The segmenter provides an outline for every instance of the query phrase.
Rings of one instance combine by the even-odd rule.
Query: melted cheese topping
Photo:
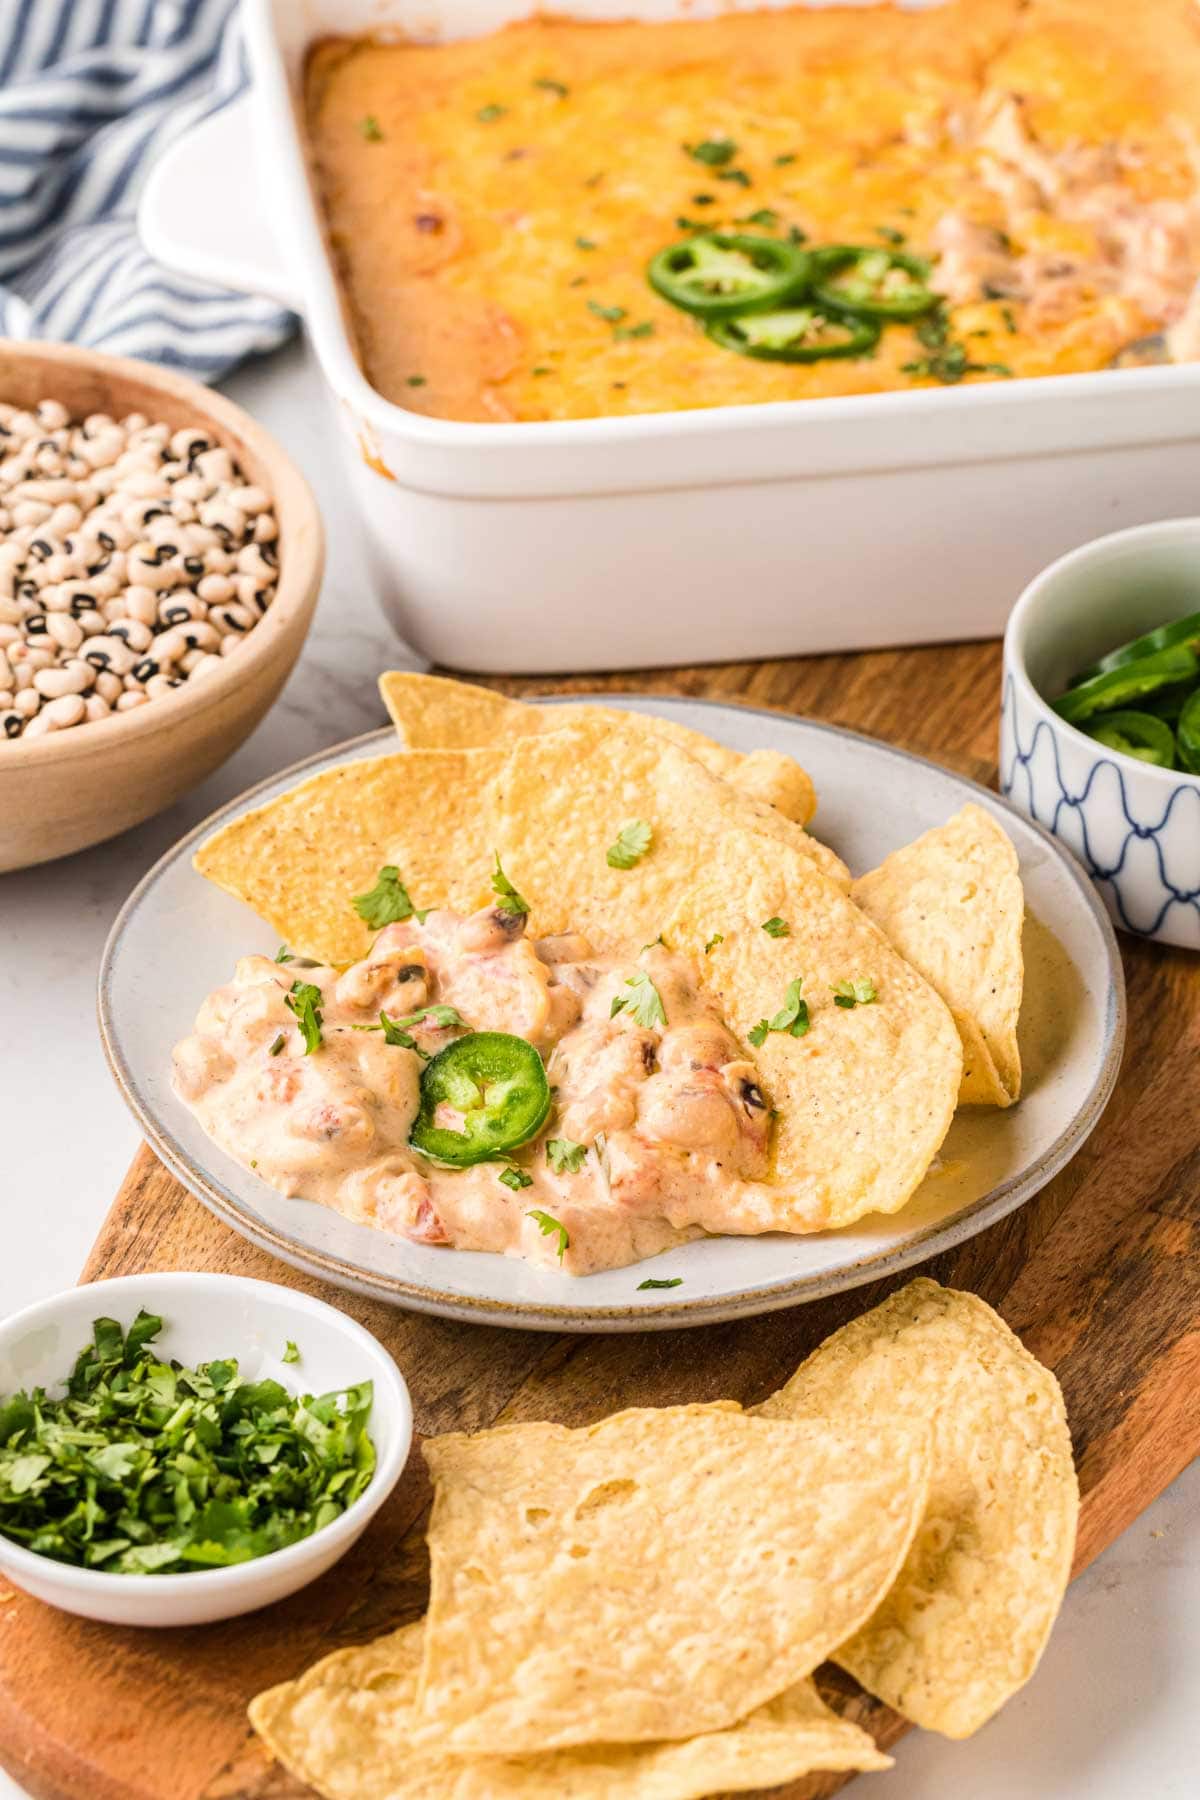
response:
[[[381,393],[411,409],[462,420],[575,418],[879,391],[929,382],[928,349],[909,326],[889,326],[870,358],[799,365],[754,362],[721,349],[646,284],[651,255],[684,234],[678,219],[779,234],[794,226],[817,242],[904,243],[935,260],[933,284],[949,296],[952,334],[977,380],[1097,369],[1146,334],[1169,330],[1175,356],[1190,356],[1199,335],[1189,297],[1200,263],[1197,144],[1200,140],[1200,11],[1187,0],[959,0],[930,11],[799,8],[661,25],[592,25],[538,18],[484,38],[438,45],[333,39],[316,45],[308,63],[307,121],[328,227],[366,374]],[[684,148],[725,135],[738,147],[724,168],[704,164]]]

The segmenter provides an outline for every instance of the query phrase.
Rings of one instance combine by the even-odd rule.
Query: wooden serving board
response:
[[[1076,1572],[1107,1546],[1200,1450],[1200,1080],[1200,958],[1125,939],[1130,1032],[1122,1078],[1102,1123],[1072,1164],[1018,1213],[927,1267],[942,1282],[972,1288],[997,1306],[1034,1352],[1057,1371],[1066,1395],[1084,1496]],[[426,1599],[423,1523],[430,1490],[415,1452],[402,1482],[355,1550],[319,1583],[277,1607],[223,1625],[153,1634],[85,1623],[0,1588],[0,1761],[40,1800],[306,1800],[311,1795],[265,1758],[244,1721],[247,1698],[329,1652],[420,1616]],[[83,1274],[86,1281],[144,1270],[214,1269],[275,1280],[323,1295],[359,1319],[389,1347],[410,1382],[420,1434],[521,1419],[594,1420],[622,1406],[732,1397],[749,1405],[772,1391],[823,1336],[908,1277],[763,1318],[671,1334],[557,1338],[440,1321],[355,1299],[272,1260],[215,1220],[142,1148],[111,1210]],[[992,644],[578,681],[558,686],[707,694],[816,715],[897,741],[986,780],[993,770],[1000,655]],[[890,1746],[907,1727],[834,1670],[822,1685],[834,1702]],[[776,1790],[788,1800],[823,1800],[846,1779],[825,1776]]]

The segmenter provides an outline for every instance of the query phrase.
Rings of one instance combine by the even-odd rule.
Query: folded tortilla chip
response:
[[[965,1059],[959,1103],[1009,1106],[1020,1094],[1021,1068],[1017,1031],[1023,984],[1022,933],[1024,902],[1016,850],[1005,832],[984,808],[970,803],[944,825],[927,832],[852,884],[852,898],[883,930],[903,956],[936,988],[951,1009],[962,1040]]]
[[[731,830],[746,830],[784,844],[839,884],[849,886],[849,873],[835,855],[778,812],[712,776],[687,752],[642,729],[598,722],[514,742],[507,755],[493,750],[415,750],[348,763],[323,772],[221,829],[199,848],[196,869],[265,917],[294,950],[334,964],[364,956],[373,935],[353,910],[353,897],[371,889],[382,866],[396,865],[415,905],[474,907],[489,899],[494,853],[531,906],[533,929],[540,934],[582,929],[599,942],[641,942],[656,936],[669,909],[702,869],[713,845]],[[646,820],[653,834],[649,850],[632,868],[610,868],[606,855],[626,821]]]
[[[446,748],[505,747],[515,737],[535,735],[583,723],[625,724],[666,736],[702,763],[710,773],[726,780],[753,798],[773,806],[787,818],[806,826],[816,811],[816,795],[810,776],[793,758],[767,748],[741,754],[673,721],[591,702],[566,701],[552,705],[532,705],[468,683],[415,673],[394,671],[380,677],[380,694],[403,741],[411,748]]]
[[[1078,1487],[1061,1388],[1053,1375],[1031,1356],[999,1317],[979,1298],[919,1278],[827,1339],[782,1389],[757,1409],[761,1416],[781,1418],[908,1418],[933,1424],[933,1466],[927,1511],[893,1587],[869,1621],[833,1655],[864,1687],[913,1722],[953,1738],[967,1737],[982,1725],[1032,1676],[1058,1612],[1070,1573],[1078,1509]]]
[[[938,1151],[957,1105],[962,1059],[958,1035],[945,1003],[847,896],[786,845],[732,833],[712,849],[703,881],[687,893],[662,928],[668,948],[693,955],[729,1026],[743,1036],[784,1012],[790,983],[799,979],[809,1028],[799,1037],[789,1029],[769,1030],[751,1052],[777,1114],[773,1181],[729,1191],[725,1221],[709,1229],[808,1231],[846,1225],[869,1211],[894,1213],[908,1201]],[[837,1005],[837,984],[867,981],[877,997],[866,1003]],[[771,935],[762,926],[777,920],[787,934]]]
[[[873,1770],[892,1766],[866,1733],[826,1708],[810,1681],[800,1682],[727,1729],[687,1740],[628,1745],[597,1745],[517,1758],[458,1758],[413,1744],[414,1710],[424,1637],[424,1623],[415,1623],[367,1645],[332,1653],[299,1677],[255,1697],[248,1710],[255,1729],[281,1764],[329,1800],[630,1800],[697,1800],[700,1796],[773,1787],[813,1771]]]
[[[928,1427],[855,1417],[852,1424],[756,1419],[724,1406],[628,1410],[579,1431],[546,1423],[436,1439],[423,1446],[436,1486],[430,1529],[431,1595],[416,1712],[426,1729],[418,1741],[463,1755],[513,1755],[583,1744],[685,1738],[726,1729],[804,1677],[873,1612],[900,1568],[924,1506],[928,1477]]]

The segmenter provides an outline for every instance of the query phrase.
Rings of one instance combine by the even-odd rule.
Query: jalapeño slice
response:
[[[813,254],[813,297],[828,308],[878,319],[912,319],[930,310],[940,298],[928,285],[929,266],[923,259],[892,249],[847,245],[824,248]]]
[[[420,1106],[410,1134],[410,1145],[430,1160],[456,1167],[467,1167],[513,1151],[537,1135],[550,1113],[551,1096],[543,1062],[537,1050],[523,1038],[500,1032],[471,1033],[449,1044],[425,1065],[420,1082]],[[445,1119],[445,1111],[457,1116],[453,1124]]]
[[[665,248],[650,261],[646,275],[657,292],[675,306],[703,319],[714,319],[776,307],[803,292],[809,279],[809,256],[795,244],[763,236],[744,234],[702,233]]]
[[[1142,657],[1182,645],[1200,653],[1200,611],[1136,638],[1118,647],[1081,672],[1076,678],[1077,684],[1124,666]]]
[[[1200,661],[1186,643],[1139,658],[1074,686],[1052,703],[1054,710],[1067,722],[1078,725],[1098,714],[1121,710],[1176,683],[1193,680],[1200,676]]]
[[[836,312],[819,305],[811,304],[730,319],[714,319],[707,327],[708,338],[721,347],[754,359],[792,363],[810,363],[827,358],[864,356],[874,348],[881,330],[878,321]]]
[[[1200,776],[1200,688],[1186,702],[1180,715],[1176,729],[1179,762],[1186,771]]]
[[[1175,766],[1176,746],[1174,733],[1165,721],[1150,714],[1136,710],[1123,710],[1104,715],[1086,727],[1087,735],[1114,751],[1169,770]]]

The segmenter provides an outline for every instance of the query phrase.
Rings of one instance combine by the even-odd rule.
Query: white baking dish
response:
[[[432,660],[463,670],[536,673],[736,659],[993,635],[1038,567],[1105,529],[1194,512],[1200,485],[1200,364],[930,390],[583,421],[484,425],[427,419],[381,398],[358,368],[325,247],[300,136],[302,66],[306,47],[320,35],[397,29],[425,39],[485,32],[535,10],[533,0],[244,0],[254,92],[181,139],[161,160],[145,188],[140,227],[153,255],[188,274],[278,297],[302,313],[336,404],[384,602],[404,638]],[[658,19],[719,9],[678,0],[555,0],[559,15]]]

